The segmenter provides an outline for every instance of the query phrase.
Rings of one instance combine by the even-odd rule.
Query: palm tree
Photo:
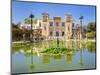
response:
[[[29,17],[24,19],[24,23],[27,24],[31,24],[31,28],[30,35],[30,40],[32,43],[32,38],[34,31],[33,29],[32,31],[32,26],[36,24],[37,23],[37,19],[33,19],[34,17],[35,16],[31,14]]]
[[[25,18],[24,21],[25,24],[31,24],[31,22],[30,18]],[[32,19],[32,23],[33,25],[37,23],[37,19]]]

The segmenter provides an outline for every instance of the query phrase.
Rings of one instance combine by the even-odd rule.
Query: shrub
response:
[[[96,36],[95,32],[91,31],[93,32],[88,32],[87,34],[87,38],[93,39],[94,37],[95,39],[95,34]]]
[[[54,47],[56,48],[53,47],[51,48],[47,48],[43,51],[41,52],[44,53],[48,53],[57,54],[61,54],[59,53],[65,54],[73,50],[71,49],[64,48],[58,47]]]

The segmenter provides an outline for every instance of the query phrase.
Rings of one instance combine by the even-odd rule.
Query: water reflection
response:
[[[73,43],[72,45],[73,42],[71,41],[67,41],[65,42],[66,48],[71,49],[72,49],[73,45],[72,47]]]
[[[80,55],[79,62],[81,69],[84,65],[83,58],[83,49],[84,51],[82,43],[83,42],[77,41],[77,48],[80,52]]]
[[[93,53],[95,53],[96,49],[96,43],[94,42],[88,42],[86,46],[87,46],[88,52]]]
[[[40,51],[46,48],[53,46],[55,44],[52,44],[56,41],[44,41],[42,42],[36,43],[30,44],[32,43],[20,44],[13,44],[12,47],[12,54],[15,54],[16,52],[20,52],[24,54],[25,56],[29,56],[34,54],[38,54],[34,51],[38,51],[40,50]],[[87,48],[88,52],[93,53],[95,53],[96,47],[95,42],[86,42],[82,43],[79,41],[74,42],[76,41],[68,41],[64,42],[63,43],[61,42],[60,44],[65,44],[62,46],[64,46],[69,49],[73,49],[73,51],[77,50],[75,51],[80,51],[81,56],[80,54],[81,57],[82,55],[82,53],[85,48],[86,50]],[[61,59],[61,55],[57,55],[53,56],[55,58],[53,59],[58,59],[56,58]],[[44,59],[48,59],[47,58],[51,56],[46,55],[43,55],[43,57]],[[67,54],[67,57],[71,57],[72,55],[71,54]],[[44,58],[44,57],[48,57],[46,58]],[[30,52],[32,52],[33,50],[33,53]]]
[[[33,48],[34,47],[30,46],[31,53],[30,54],[30,60],[31,64],[30,62],[30,67],[29,67],[31,72],[34,70],[35,66],[33,60]]]
[[[72,41],[60,41],[59,46],[61,47],[65,47],[69,49],[73,49],[73,50],[65,54],[56,54],[52,55],[46,54],[41,54],[41,50],[45,50],[44,49],[49,47],[53,47],[57,46],[55,44],[56,41],[51,40],[53,41],[45,41],[37,43],[33,43],[17,44],[12,44],[12,52],[13,58],[15,54],[20,53],[23,57],[27,58],[25,59],[28,63],[28,69],[30,72],[37,71],[38,68],[40,72],[40,69],[39,69],[41,65],[44,67],[42,67],[45,71],[45,68],[48,68],[48,71],[52,69],[50,68],[52,65],[55,66],[55,65],[51,63],[54,61],[55,63],[60,62],[61,64],[64,63],[62,64],[66,66],[63,66],[64,69],[68,69],[67,66],[72,66],[72,70],[74,68],[78,69],[83,68],[81,69],[86,69],[87,67],[87,69],[95,66],[94,60],[96,48],[96,46],[95,42],[88,42]],[[15,59],[12,60],[14,64],[15,65],[18,63],[13,60]],[[55,70],[60,69],[56,66]],[[24,60],[23,58],[19,58],[17,59]],[[76,67],[74,66],[73,65],[73,64],[77,65]],[[23,62],[23,64],[25,63],[27,62]],[[59,66],[61,65],[59,64],[58,64]],[[13,66],[12,68],[14,68]],[[46,65],[47,64],[49,65]]]
[[[81,48],[80,53],[80,62],[79,62],[81,67],[85,66],[84,65],[83,58],[83,50]]]
[[[53,55],[52,57],[56,60],[61,60],[62,56],[63,55]]]
[[[65,61],[71,63],[72,61],[72,54],[67,54],[66,57]]]
[[[41,56],[42,60],[43,65],[44,64],[48,64],[50,61],[50,56],[48,55],[43,55]]]

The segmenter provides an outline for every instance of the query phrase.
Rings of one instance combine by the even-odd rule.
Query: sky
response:
[[[79,23],[79,18],[81,15],[84,16],[83,22],[85,26],[87,24],[90,22],[95,22],[96,16],[96,8],[95,6],[83,5],[79,5],[65,4],[49,3],[32,2],[27,2],[13,1],[12,4],[12,22],[15,23],[21,22],[21,23],[23,22],[25,18],[29,17],[29,16],[31,13],[34,14],[35,17],[34,18],[40,19],[42,17],[42,13],[46,12],[49,13],[50,19],[53,19],[53,17],[58,16],[62,18],[63,21],[65,17],[65,14],[69,14],[68,13],[72,14],[73,20],[73,22]]]

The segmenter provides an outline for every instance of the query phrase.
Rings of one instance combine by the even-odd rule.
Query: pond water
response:
[[[46,48],[52,47],[56,47],[57,45],[56,46],[56,41],[42,41],[44,42],[34,43],[26,43],[22,44],[18,43],[13,43],[12,46],[12,73],[22,73],[39,72],[56,71],[61,71],[66,70],[66,71],[70,70],[74,70],[89,69],[95,69],[96,67],[96,56],[95,58],[96,54],[96,49],[95,42],[87,42],[71,41],[60,41],[59,46],[61,47],[65,47],[69,49],[73,49],[73,51],[69,53],[65,54],[50,55],[48,54],[42,54],[38,51],[41,51]]]

